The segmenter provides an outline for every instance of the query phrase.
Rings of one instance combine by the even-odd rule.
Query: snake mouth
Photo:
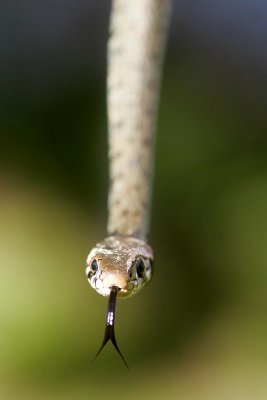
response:
[[[96,289],[98,293],[104,296],[110,296],[112,289],[112,287],[101,287]],[[121,298],[129,296],[130,290],[128,289],[123,289],[118,287],[117,290],[117,297]]]
[[[118,272],[109,272],[107,273],[103,273],[102,276],[102,285],[103,287],[111,289],[112,287],[116,287],[119,291],[127,290],[127,280],[123,274]]]
[[[111,272],[107,271],[103,271],[98,274],[90,275],[90,269],[88,274],[87,272],[88,281],[93,288],[101,295],[106,297],[111,295],[110,294],[113,286],[117,288],[117,297],[121,299],[127,298],[133,295],[139,287],[138,283],[135,279],[131,279],[126,275],[122,273],[117,271]]]
[[[108,296],[111,294],[112,288],[116,287],[118,297],[127,297],[131,291],[132,287],[131,283],[130,283],[122,273],[116,272],[103,272],[99,278],[94,280],[90,282],[93,287],[95,288],[98,293],[104,296]]]

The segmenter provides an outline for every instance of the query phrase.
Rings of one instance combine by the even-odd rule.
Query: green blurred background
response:
[[[173,1],[173,12],[162,89],[157,138],[151,236],[156,258],[153,282],[135,298],[117,303],[117,339],[130,367],[129,374],[112,347],[108,345],[96,362],[91,362],[102,341],[107,301],[92,291],[87,282],[84,269],[86,256],[93,245],[105,236],[107,185],[107,134],[105,88],[106,46],[110,1],[33,0],[23,3],[16,0],[0,6],[1,45],[0,83],[0,398],[4,400],[38,399],[149,399],[267,399],[267,393],[267,168],[266,105],[267,47],[267,2],[258,0]]]

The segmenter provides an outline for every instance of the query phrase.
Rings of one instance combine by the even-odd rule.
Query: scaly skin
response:
[[[152,177],[154,132],[163,54],[164,50],[169,4],[169,0],[116,0],[113,2],[110,33],[111,34],[108,46],[108,114],[109,136],[110,184],[108,207],[109,214],[108,225],[108,233],[145,238],[148,232]]]
[[[109,295],[112,287],[119,287],[118,297],[127,297],[135,293],[149,281],[151,274],[153,256],[152,249],[145,243],[148,230],[150,213],[154,134],[159,92],[160,81],[170,5],[170,0],[113,0],[111,16],[110,35],[108,46],[108,71],[107,86],[108,108],[110,183],[108,202],[108,225],[107,229],[109,237],[95,247],[88,256],[87,263],[87,274],[90,284],[101,294],[105,296]],[[143,275],[137,276],[136,267],[138,263],[142,263],[145,269]]]

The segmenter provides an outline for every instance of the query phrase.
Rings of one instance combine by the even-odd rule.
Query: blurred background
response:
[[[263,0],[174,0],[158,123],[151,236],[156,258],[153,282],[137,296],[117,303],[117,341],[130,366],[129,374],[114,350],[109,344],[95,362],[91,362],[103,339],[107,300],[90,289],[85,276],[85,259],[92,246],[106,235],[106,206],[108,177],[106,104],[105,95],[106,47],[110,1],[30,0],[24,3],[14,0],[0,5],[0,343],[0,396],[2,400],[33,399],[163,399],[267,399],[267,267],[267,111],[267,3]]]

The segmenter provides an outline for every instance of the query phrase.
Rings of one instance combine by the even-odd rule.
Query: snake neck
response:
[[[151,203],[151,192],[153,169],[153,158],[154,136],[160,81],[170,3],[169,0],[113,0],[108,48],[108,77],[107,81],[109,142],[110,182],[108,205],[108,235],[124,235],[144,239],[148,232]]]

